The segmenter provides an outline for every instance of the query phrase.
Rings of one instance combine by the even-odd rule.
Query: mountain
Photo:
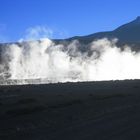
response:
[[[140,17],[139,15],[136,19],[128,23],[123,25],[112,31],[102,32],[100,32],[92,34],[85,36],[77,36],[63,40],[54,40],[57,42],[55,43],[60,42],[70,42],[74,40],[78,40],[81,44],[85,44],[86,45],[90,43],[95,40],[105,38],[111,39],[116,38],[119,40],[118,43],[119,46],[126,45],[126,44],[131,46],[133,48],[131,49],[136,49],[140,50]]]
[[[66,39],[54,39],[53,41],[57,44],[61,43],[65,45],[67,45],[72,42],[72,41],[77,40],[80,42],[80,46],[81,50],[85,51],[87,50],[87,46],[93,41],[98,39],[107,38],[110,40],[110,39],[117,38],[118,40],[117,46],[120,47],[124,46],[125,45],[129,45],[132,49],[133,50],[140,51],[140,17],[139,15],[136,19],[130,22],[119,27],[112,31],[100,32],[92,34],[85,36],[77,36]],[[0,44],[0,46],[4,46],[8,44],[7,43],[4,44]],[[19,45],[20,45],[20,43],[16,43]],[[25,44],[27,43],[25,42],[24,42]]]

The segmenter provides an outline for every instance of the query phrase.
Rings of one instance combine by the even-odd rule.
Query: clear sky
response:
[[[14,41],[18,40],[22,38],[26,38],[33,35],[37,37],[41,34],[42,36],[45,34],[52,38],[65,38],[78,35],[86,35],[100,31],[106,31],[115,29],[117,27],[134,19],[140,15],[140,0],[0,0],[0,41]]]

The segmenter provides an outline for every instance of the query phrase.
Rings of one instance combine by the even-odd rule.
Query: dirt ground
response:
[[[126,80],[124,81],[93,82],[74,83],[56,84],[36,85],[4,86],[0,86],[0,140],[139,140],[140,138],[140,80]]]

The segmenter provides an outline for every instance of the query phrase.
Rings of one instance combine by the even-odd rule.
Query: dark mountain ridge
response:
[[[104,38],[108,38],[110,40],[116,38],[118,39],[118,41],[117,45],[120,47],[124,45],[129,45],[132,49],[136,50],[140,50],[140,17],[139,15],[136,19],[130,22],[119,27],[112,31],[100,32],[99,32],[85,36],[77,36],[63,40],[55,40],[56,43],[60,42],[62,43],[66,43],[66,42],[68,43],[74,40],[78,40],[81,44],[87,45],[91,43],[92,41]]]
[[[110,39],[114,38],[118,38],[120,42],[129,43],[140,43],[140,19],[139,15],[136,19],[128,23],[123,25],[112,31],[102,32],[95,33],[90,35],[78,37],[79,36],[70,38],[67,40],[71,40],[75,39],[79,40],[83,41],[81,40],[86,40],[88,44],[91,41],[98,39],[104,38],[105,37]]]
[[[85,36],[75,36],[70,38],[64,39],[53,39],[53,41],[57,44],[61,43],[67,46],[70,43],[75,40],[79,41],[80,45],[82,50],[86,50],[88,45],[93,41],[104,38],[108,38],[110,40],[116,38],[118,39],[118,44],[117,42],[118,47],[124,46],[125,45],[129,45],[132,49],[133,50],[139,51],[140,49],[140,17],[139,15],[136,19],[130,22],[119,27],[112,31],[100,32],[99,32]],[[6,43],[2,44],[1,42],[0,46],[3,46],[8,45],[13,43]],[[23,44],[26,44],[26,41],[22,42],[24,43],[15,43],[19,45]]]

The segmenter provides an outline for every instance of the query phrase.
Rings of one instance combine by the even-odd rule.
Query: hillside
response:
[[[74,40],[77,40],[82,44],[86,45],[90,43],[95,40],[105,38],[111,39],[116,38],[118,39],[118,46],[129,45],[133,48],[132,49],[140,50],[140,23],[140,19],[139,15],[136,19],[130,22],[119,27],[112,31],[100,32],[92,34],[85,36],[77,36],[63,40],[55,40],[56,43],[68,43]]]

